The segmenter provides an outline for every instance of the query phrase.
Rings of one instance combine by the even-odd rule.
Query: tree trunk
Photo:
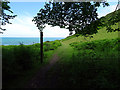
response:
[[[41,63],[43,63],[43,32],[40,32],[40,54],[41,58],[39,59],[41,59]]]

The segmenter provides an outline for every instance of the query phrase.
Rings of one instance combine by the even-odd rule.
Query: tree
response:
[[[116,25],[117,22],[118,24],[119,25],[120,19],[119,14],[120,16],[120,9],[119,4],[120,6],[120,1],[118,0],[118,4],[116,6],[115,11],[109,14],[107,14],[104,18],[104,16],[100,18],[100,23],[101,21],[102,25],[100,28],[106,27],[106,31],[109,32],[111,32],[120,31],[120,27],[118,26],[118,27],[113,28],[113,25]]]
[[[45,27],[46,22],[47,24],[47,20],[45,19],[46,17],[44,17],[44,13],[45,13],[44,9],[42,9],[38,12],[40,13],[37,13],[37,17],[36,15],[32,21],[36,22],[34,23],[38,25],[37,26],[40,31],[40,53],[41,59],[41,63],[43,63],[43,30]],[[49,9],[47,10],[49,10],[50,7],[47,7],[50,5],[46,3],[45,7]],[[48,18],[49,17],[47,17],[47,18]],[[47,11],[47,12],[48,12],[48,11]]]
[[[105,2],[102,2],[103,1],[101,0],[101,2],[94,2],[95,3],[87,2],[52,2],[54,3],[50,2],[45,4],[44,9],[40,9],[40,12],[36,15],[38,16],[34,17],[34,21],[36,22],[37,26],[37,27],[42,25],[43,24],[47,24],[54,26],[60,26],[60,28],[65,28],[69,29],[71,35],[73,30],[74,31],[77,33],[88,34],[92,34],[97,32],[98,26],[99,25],[101,25],[97,17],[98,16],[96,10],[97,12],[97,8],[100,7],[101,3],[102,3],[103,7],[108,6],[109,4]],[[35,17],[40,17],[38,18]],[[41,25],[40,23],[42,23]],[[39,24],[38,23],[39,21]],[[90,27],[92,28],[89,28]]]
[[[105,29],[109,32],[114,32],[112,31],[116,32],[114,31],[120,31],[120,27],[118,25],[118,28],[114,28],[114,30],[111,26],[116,24],[116,23],[120,21],[120,15],[119,17],[120,13],[120,9],[119,4],[120,6],[120,0],[118,0],[118,3],[115,10],[112,15],[112,16],[109,17],[107,25],[104,21],[105,25],[106,24],[107,29]],[[117,9],[118,9],[118,10],[117,11]]]
[[[37,13],[37,17],[36,15],[33,20],[37,26],[41,33],[42,31],[45,26],[45,24],[51,25],[54,26],[59,26],[61,28],[65,28],[69,29],[70,33],[71,36],[73,30],[74,31],[77,33],[81,33],[81,31],[83,35],[96,33],[97,32],[97,28],[99,28],[96,26],[100,25],[100,23],[97,17],[98,16],[96,10],[97,12],[97,9],[101,4],[102,3],[103,7],[110,5],[109,4],[105,2],[102,2],[104,0],[101,0],[101,2],[93,2],[94,3],[88,2],[53,2],[45,3],[44,9],[40,9],[39,13]],[[43,53],[42,51],[41,53]]]
[[[9,9],[11,9],[9,5],[10,2],[7,1],[3,2],[4,1],[0,2],[0,25],[2,25],[6,25],[8,22],[8,24],[12,24],[9,20],[9,19],[13,19],[18,15],[9,15],[5,13],[5,11],[9,11],[10,13],[14,13]],[[0,31],[1,29],[0,33],[4,33],[2,32],[6,30],[6,29],[1,28],[1,26],[0,27]]]

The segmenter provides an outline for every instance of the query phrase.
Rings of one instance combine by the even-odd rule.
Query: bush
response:
[[[54,50],[55,49],[59,47],[60,45],[61,47],[61,44],[59,40],[54,40],[56,41],[46,42],[44,44],[44,51]]]
[[[59,72],[61,76],[58,80],[58,82],[62,82],[61,87],[71,87],[82,88],[86,87],[95,88],[120,88],[120,76],[120,69],[119,64],[120,66],[119,48],[118,46],[120,45],[119,43],[120,39],[118,37],[117,39],[113,39],[109,40],[105,39],[106,40],[100,40],[89,42],[81,43],[75,42],[71,44],[70,45],[75,48],[75,52],[72,57],[69,61],[70,62],[65,63],[64,59],[62,62],[57,65],[60,69]],[[60,70],[63,69],[65,70]]]
[[[109,40],[105,39],[103,40],[99,40],[88,42],[81,43],[75,42],[70,44],[71,46],[78,50],[82,50],[89,49],[102,51],[106,50],[110,50],[114,48],[118,49],[120,39],[118,37],[117,39],[113,39]]]
[[[4,85],[6,81],[7,82],[10,79],[11,80],[15,79],[20,76],[22,76],[25,72],[35,68],[38,64],[40,60],[40,45],[38,42],[37,44],[29,45],[24,45],[22,44],[18,45],[14,45],[2,46],[2,65],[3,75],[3,79],[4,83],[3,83]],[[44,51],[46,51],[53,50],[60,46],[61,46],[61,45],[60,41],[56,40],[57,41],[47,42],[49,43],[45,42],[44,45],[44,49],[43,47]],[[45,58],[49,55],[45,54],[44,53],[44,58]]]
[[[3,81],[4,79],[6,80],[11,77],[16,77],[22,74],[21,72],[28,70],[30,70],[32,67],[33,69],[34,59],[35,61],[34,57],[38,57],[35,52],[37,50],[34,50],[34,48],[28,46],[20,45],[18,46],[3,46],[2,49],[3,52],[2,53],[3,57],[2,55],[3,69],[2,67],[3,71]]]

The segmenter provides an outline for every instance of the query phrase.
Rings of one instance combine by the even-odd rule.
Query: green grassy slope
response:
[[[109,19],[111,21],[116,21],[114,22],[116,23],[111,26],[113,30],[114,29],[120,28],[120,17],[116,17],[118,18],[115,20],[114,19],[115,16],[120,14],[120,8],[117,12],[113,12],[108,14],[104,17],[101,17],[100,20],[102,22],[103,26],[102,25],[98,31],[99,32],[90,36],[92,36],[94,37],[90,39],[90,37],[86,37],[85,39],[85,37],[81,35],[78,37],[75,36],[77,35],[73,35],[66,38],[61,41],[66,41],[64,42],[71,44],[69,43],[76,42],[83,42],[96,40],[109,39],[113,39],[118,38],[118,37],[120,34],[120,32],[117,31],[113,32],[107,32],[106,27],[107,23],[109,23]]]
[[[119,36],[118,38],[120,32],[116,31],[117,32],[108,32],[106,31],[106,27],[105,26],[100,29],[99,29],[97,34],[92,35],[93,37],[93,38],[81,36],[77,37],[74,35],[61,40],[62,44],[62,46],[58,48],[56,52],[57,52],[60,58],[60,59],[58,62],[51,70],[48,74],[48,78],[57,77],[55,87],[59,87],[76,88],[117,88],[115,87],[120,88],[119,83],[120,85],[120,70],[119,72],[120,69],[119,64],[120,66],[119,55],[119,49],[120,51],[119,44],[120,41]],[[116,22],[116,25],[112,25],[112,28],[118,28],[120,22]],[[107,18],[108,16],[110,16],[112,14],[108,14]],[[104,19],[104,20],[108,20],[106,19],[108,18]]]
[[[96,40],[96,41],[80,43],[78,42],[71,44],[72,47],[70,47],[67,43],[63,42],[63,45],[59,48],[58,49],[57,53],[59,53],[60,60],[59,61],[52,69],[47,75],[49,75],[49,77],[57,77],[56,82],[56,87],[73,88],[120,88],[119,83],[120,85],[120,66],[119,68],[120,63],[119,51],[120,50],[118,41],[120,41],[120,39],[112,39],[110,40],[107,39],[103,40]]]
[[[67,37],[68,38],[61,40],[69,44],[73,42],[84,42],[88,41],[86,42],[91,41],[97,40],[108,39],[112,39],[119,38],[118,35],[119,37],[120,33],[119,31],[113,32],[108,32],[106,31],[106,27],[104,27],[100,29],[99,28],[98,33],[91,35],[88,37],[83,36],[81,35],[78,37],[75,36],[75,35]],[[112,28],[118,28],[120,24],[120,22],[117,22],[116,25],[112,25]],[[90,38],[90,36],[93,36],[93,38]]]

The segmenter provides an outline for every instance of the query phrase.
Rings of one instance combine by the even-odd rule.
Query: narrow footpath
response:
[[[40,69],[38,73],[32,78],[32,81],[31,79],[25,88],[49,88],[54,87],[54,84],[58,82],[55,81],[55,78],[50,78],[50,81],[51,83],[48,82],[48,78],[45,77],[48,76],[47,73],[56,63],[57,61],[65,59],[63,58],[67,56],[71,56],[72,56],[70,52],[74,49],[67,43],[63,42],[61,42],[62,44],[63,45],[58,48],[57,49],[55,53],[52,57],[49,63],[50,64],[48,64]],[[58,75],[54,76],[52,77],[58,77],[56,76]],[[69,57],[67,58],[69,61]]]
[[[54,54],[52,58],[53,59],[51,59],[49,64],[41,68],[37,74],[38,75],[35,75],[25,88],[44,88],[47,82],[46,79],[46,74],[51,68],[59,59],[58,55],[56,54]]]

